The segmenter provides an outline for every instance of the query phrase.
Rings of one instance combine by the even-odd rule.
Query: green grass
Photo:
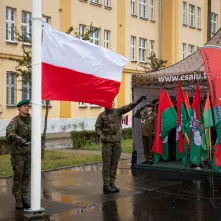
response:
[[[132,146],[133,144],[132,139],[127,139],[129,140],[122,140],[121,144],[122,146],[122,152],[125,153],[132,153],[132,148],[133,150]],[[86,145],[83,147],[79,149],[86,150],[96,150],[100,151],[101,150],[101,146],[103,145],[100,144],[96,145]]]
[[[45,158],[42,162],[42,170],[59,168],[62,167],[75,165],[84,164],[101,161],[101,156],[95,155],[94,156],[88,155],[79,155],[68,152],[67,153],[63,152],[50,151],[46,151],[45,154]],[[13,175],[13,173],[10,160],[10,155],[0,155],[0,176],[6,176]]]

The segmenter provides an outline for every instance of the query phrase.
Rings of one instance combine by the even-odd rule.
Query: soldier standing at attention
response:
[[[29,182],[31,169],[31,150],[30,146],[31,136],[31,117],[29,113],[29,100],[21,100],[17,105],[19,111],[19,115],[13,118],[7,127],[6,132],[6,136],[10,144],[11,163],[14,173],[14,180],[12,190],[12,194],[14,195],[16,202],[16,208],[19,209],[26,208],[30,208],[30,203],[28,199],[29,186]]]
[[[147,103],[146,106],[142,107],[139,109],[137,111],[135,115],[136,118],[140,118],[141,120],[141,132],[143,144],[145,161],[142,163],[148,163],[152,164],[153,162],[152,146],[154,138],[155,129],[156,119],[156,115],[153,111],[153,105],[149,103]],[[142,110],[146,107],[146,109],[141,115]]]
[[[121,154],[122,149],[121,148],[122,129],[121,120],[122,115],[130,111],[137,105],[147,97],[141,96],[137,101],[119,108],[114,108],[115,104],[113,100],[112,109],[105,109],[98,117],[95,126],[96,132],[98,133],[103,144],[102,149],[103,168],[102,172],[103,182],[103,189],[104,193],[113,193],[121,191],[115,184],[117,169],[118,164]]]

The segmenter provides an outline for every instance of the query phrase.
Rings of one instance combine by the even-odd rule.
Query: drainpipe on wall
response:
[[[158,0],[158,6],[159,4],[158,11],[158,59],[161,59],[161,52],[162,44],[161,46],[162,42],[162,0]]]

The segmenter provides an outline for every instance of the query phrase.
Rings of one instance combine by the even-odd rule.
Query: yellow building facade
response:
[[[161,58],[168,61],[167,65],[171,65],[185,58],[196,50],[207,41],[207,34],[208,0],[188,0],[184,1],[180,0],[43,0],[43,18],[47,22],[54,28],[65,32],[72,25],[76,31],[83,35],[90,24],[98,30],[90,35],[91,42],[119,53],[129,59],[128,65],[123,69],[121,87],[118,95],[115,100],[118,107],[128,103],[132,101],[131,84],[131,74],[143,72],[143,68],[140,67],[139,63],[146,63],[146,57],[155,52],[157,57]],[[28,85],[22,85],[21,79],[17,78],[10,73],[15,70],[16,63],[8,59],[9,57],[20,58],[22,54],[21,45],[16,42],[10,28],[14,26],[19,30],[23,29],[24,34],[31,31],[28,22],[31,17],[32,6],[30,0],[0,0],[0,7],[0,53],[0,132],[0,136],[4,136],[4,131],[10,119],[17,114],[16,103],[23,98],[29,98],[30,94],[25,94],[20,90]],[[97,115],[104,109],[92,104],[58,101],[52,101],[49,113],[49,122],[48,133],[66,132],[70,131],[77,127],[84,122],[88,129],[93,129]],[[221,0],[212,0],[212,4],[211,29],[213,34],[219,29],[221,21]],[[45,109],[43,105],[42,110],[42,119],[44,116]],[[27,50],[32,48],[27,44]]]

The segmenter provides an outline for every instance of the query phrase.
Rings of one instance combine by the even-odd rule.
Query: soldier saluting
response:
[[[138,109],[135,115],[136,118],[140,118],[141,120],[141,132],[143,144],[145,161],[143,162],[152,164],[153,162],[153,158],[152,147],[155,131],[156,118],[156,114],[153,112],[153,108],[154,106],[150,103],[148,102],[146,105]],[[145,107],[147,109],[142,113],[140,112],[142,112]]]
[[[19,115],[13,118],[7,127],[6,132],[6,136],[10,144],[11,162],[14,174],[14,178],[12,190],[12,194],[14,195],[16,202],[16,208],[19,209],[26,208],[30,208],[30,203],[28,199],[29,186],[29,182],[31,169],[31,150],[29,144],[31,140],[31,117],[29,113],[29,100],[21,100],[17,105],[19,111]]]
[[[113,100],[112,107],[114,108],[109,109],[106,108],[98,117],[95,126],[96,131],[99,135],[103,144],[102,148],[103,170],[102,168],[103,185],[103,189],[104,193],[110,193],[119,192],[120,190],[115,184],[117,169],[118,164],[121,154],[122,149],[121,148],[122,129],[121,120],[122,115],[130,111],[137,105],[147,97],[143,96],[136,101],[122,107],[114,109],[115,104]]]

